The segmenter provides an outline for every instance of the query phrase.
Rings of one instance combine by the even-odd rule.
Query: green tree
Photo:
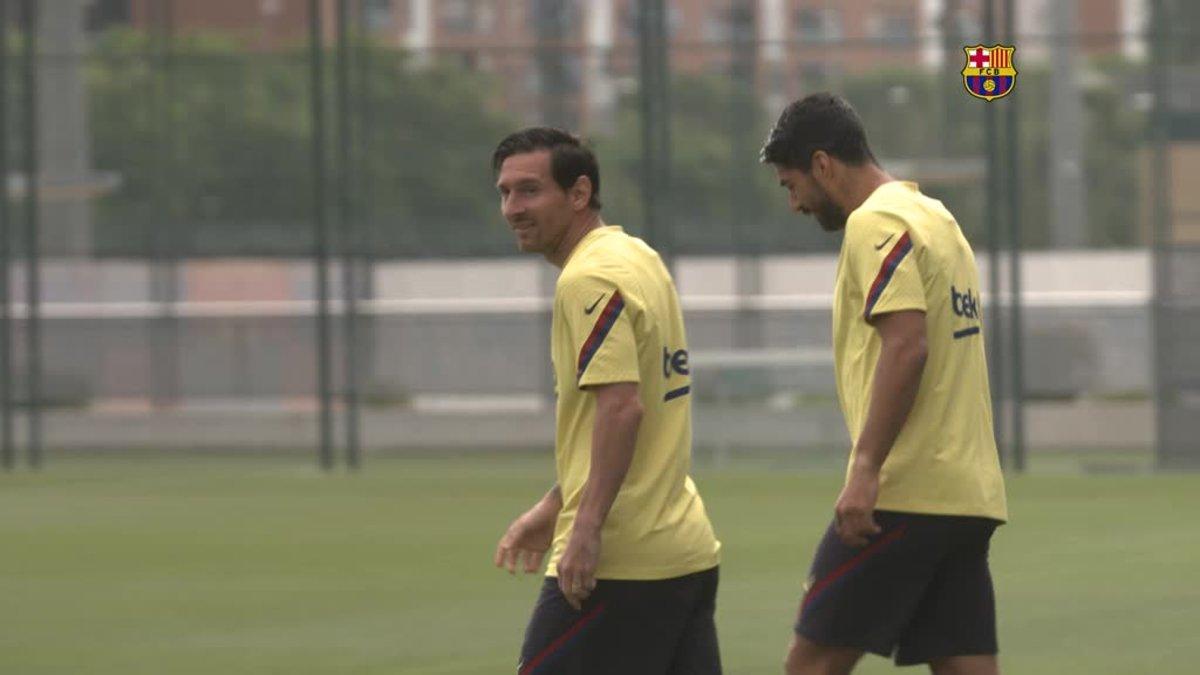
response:
[[[121,29],[103,35],[87,58],[95,167],[121,175],[121,187],[97,201],[97,248],[101,255],[150,255],[169,248],[181,255],[307,255],[313,251],[312,129],[309,54],[302,46],[276,53],[254,53],[230,38],[202,34],[177,38],[169,65],[146,34]],[[508,255],[514,248],[497,212],[488,157],[497,140],[518,124],[496,107],[496,80],[452,62],[416,67],[403,52],[357,44],[350,105],[357,141],[352,150],[351,185],[356,217],[366,223],[364,247],[381,257]],[[670,90],[671,185],[663,196],[668,224],[661,236],[667,253],[714,254],[831,250],[838,243],[791,213],[771,171],[756,161],[760,143],[779,110],[766,111],[749,87],[723,75],[674,75]],[[940,73],[896,69],[845,78],[838,88],[860,110],[874,148],[882,159],[927,160],[945,158],[983,162],[985,146],[984,106],[1020,106],[1021,116],[1019,198],[1026,246],[1046,245],[1049,208],[1046,173],[1049,132],[1047,104],[1054,85],[1043,67],[1025,65],[1013,96],[990,105],[972,98]],[[1127,86],[1141,66],[1112,59],[1093,65],[1084,98],[1089,240],[1093,246],[1135,243],[1139,180],[1135,158],[1141,143],[1146,116],[1128,106]],[[632,93],[619,99],[614,133],[593,138],[601,162],[606,219],[643,231],[640,100]],[[957,176],[944,174],[933,179],[921,177],[925,191],[947,202],[972,240],[982,242],[987,186],[978,175]],[[334,118],[329,115],[329,186],[334,186],[337,153]],[[332,53],[327,55],[327,102],[332,113],[335,81]]]
[[[882,159],[972,158],[986,162],[984,106],[997,105],[996,122],[1002,124],[1006,106],[1018,106],[1020,165],[1016,193],[1001,195],[1002,199],[1019,199],[1023,244],[1028,247],[1047,247],[1049,240],[1050,196],[1047,191],[1050,139],[1049,102],[1055,94],[1049,72],[1044,65],[1020,65],[1017,87],[1008,97],[989,104],[969,96],[958,81],[947,84],[939,74],[919,71],[878,72],[851,79],[844,84],[845,93],[862,115],[873,147]],[[1141,194],[1136,154],[1144,136],[1145,115],[1129,106],[1126,87],[1141,66],[1112,58],[1088,64],[1090,76],[1084,92],[1084,171],[1086,176],[1088,244],[1095,247],[1131,245],[1138,241],[1137,206]],[[977,245],[984,240],[986,190],[999,189],[979,179],[962,180],[945,175],[939,180],[922,182],[922,190],[944,201],[957,217],[967,236]]]
[[[230,39],[207,35],[177,38],[169,67],[147,35],[131,31],[113,31],[99,39],[88,67],[95,166],[121,175],[122,187],[98,202],[98,246],[100,254],[139,255],[152,253],[157,243],[184,255],[303,255],[313,248],[313,201],[311,88],[308,51],[302,48],[271,54],[251,53]],[[512,123],[487,105],[490,90],[479,77],[459,67],[443,64],[414,69],[400,52],[368,48],[365,68],[357,72],[350,106],[365,152],[354,147],[351,171],[357,213],[369,221],[366,241],[376,254],[412,256],[488,253],[512,244],[497,223],[487,152]],[[333,114],[327,115],[327,179],[334,185],[337,151]],[[332,113],[334,87],[332,55],[326,55],[328,110]]]
[[[814,228],[805,228],[787,213],[786,201],[771,170],[758,162],[758,152],[769,125],[767,113],[751,93],[731,83],[728,77],[709,75],[675,75],[670,90],[670,184],[667,193],[658,197],[665,201],[668,232],[661,236],[670,254],[718,254],[805,249],[827,245]],[[604,174],[606,219],[630,224],[634,233],[642,230],[642,185],[640,96],[634,93],[619,100],[617,133],[594,140]]]

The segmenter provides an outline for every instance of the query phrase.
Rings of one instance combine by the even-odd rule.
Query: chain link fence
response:
[[[1200,204],[1195,203],[1200,131],[1200,13],[1183,0],[1070,2],[725,0],[265,0],[240,4],[184,0],[7,2],[3,6],[3,231],[6,292],[5,462],[73,449],[273,448],[317,454],[324,466],[359,461],[358,449],[415,451],[547,447],[553,440],[548,328],[554,272],[539,259],[518,258],[497,207],[488,158],[497,140],[516,127],[547,122],[586,135],[600,158],[605,219],[645,237],[670,259],[683,297],[695,359],[698,452],[722,461],[760,451],[788,457],[843,453],[845,435],[833,392],[828,303],[839,241],[793,213],[756,151],[785,103],[814,90],[841,92],[858,108],[883,166],[948,204],[981,260],[1003,452],[1013,467],[1072,451],[1090,466],[1194,467],[1200,457],[1200,312]],[[990,104],[969,95],[963,83],[964,46],[1015,45],[1015,92]]]

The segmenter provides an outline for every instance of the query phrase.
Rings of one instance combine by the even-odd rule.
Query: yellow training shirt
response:
[[[869,321],[881,314],[903,310],[919,310],[925,313],[928,355],[914,405],[882,468],[877,509],[930,514],[978,516],[1007,520],[1004,484],[995,444],[979,294],[979,277],[973,253],[955,220],[941,202],[919,193],[916,183],[896,181],[881,185],[848,219],[837,272],[833,315],[835,362],[838,393],[852,442],[856,444],[867,418],[875,370],[883,341]]]
[[[556,576],[556,566],[566,546],[589,473],[595,417],[595,396],[584,387],[623,382],[637,382],[644,411],[631,465],[601,531],[601,553],[596,576],[603,579],[650,580],[672,578],[712,568],[719,563],[719,545],[689,472],[692,440],[690,378],[686,337],[678,295],[666,266],[653,248],[611,225],[590,231],[571,253],[558,280],[555,293],[551,347],[558,397],[556,419],[556,469],[564,504],[557,521],[548,575]]]

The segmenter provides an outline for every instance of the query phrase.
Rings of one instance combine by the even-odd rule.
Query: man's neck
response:
[[[846,192],[846,212],[851,213],[859,207],[882,185],[896,179],[874,163],[869,162],[861,167],[856,167],[850,174]]]
[[[588,210],[571,224],[557,248],[545,256],[548,261],[560,269],[564,267],[571,254],[585,236],[593,230],[605,225],[598,211]]]

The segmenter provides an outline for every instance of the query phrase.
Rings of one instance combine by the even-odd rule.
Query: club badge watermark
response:
[[[977,98],[990,101],[1007,96],[1015,88],[1017,72],[1013,58],[1016,47],[996,44],[990,47],[983,45],[965,46],[966,63],[962,71],[964,86],[969,94]]]

